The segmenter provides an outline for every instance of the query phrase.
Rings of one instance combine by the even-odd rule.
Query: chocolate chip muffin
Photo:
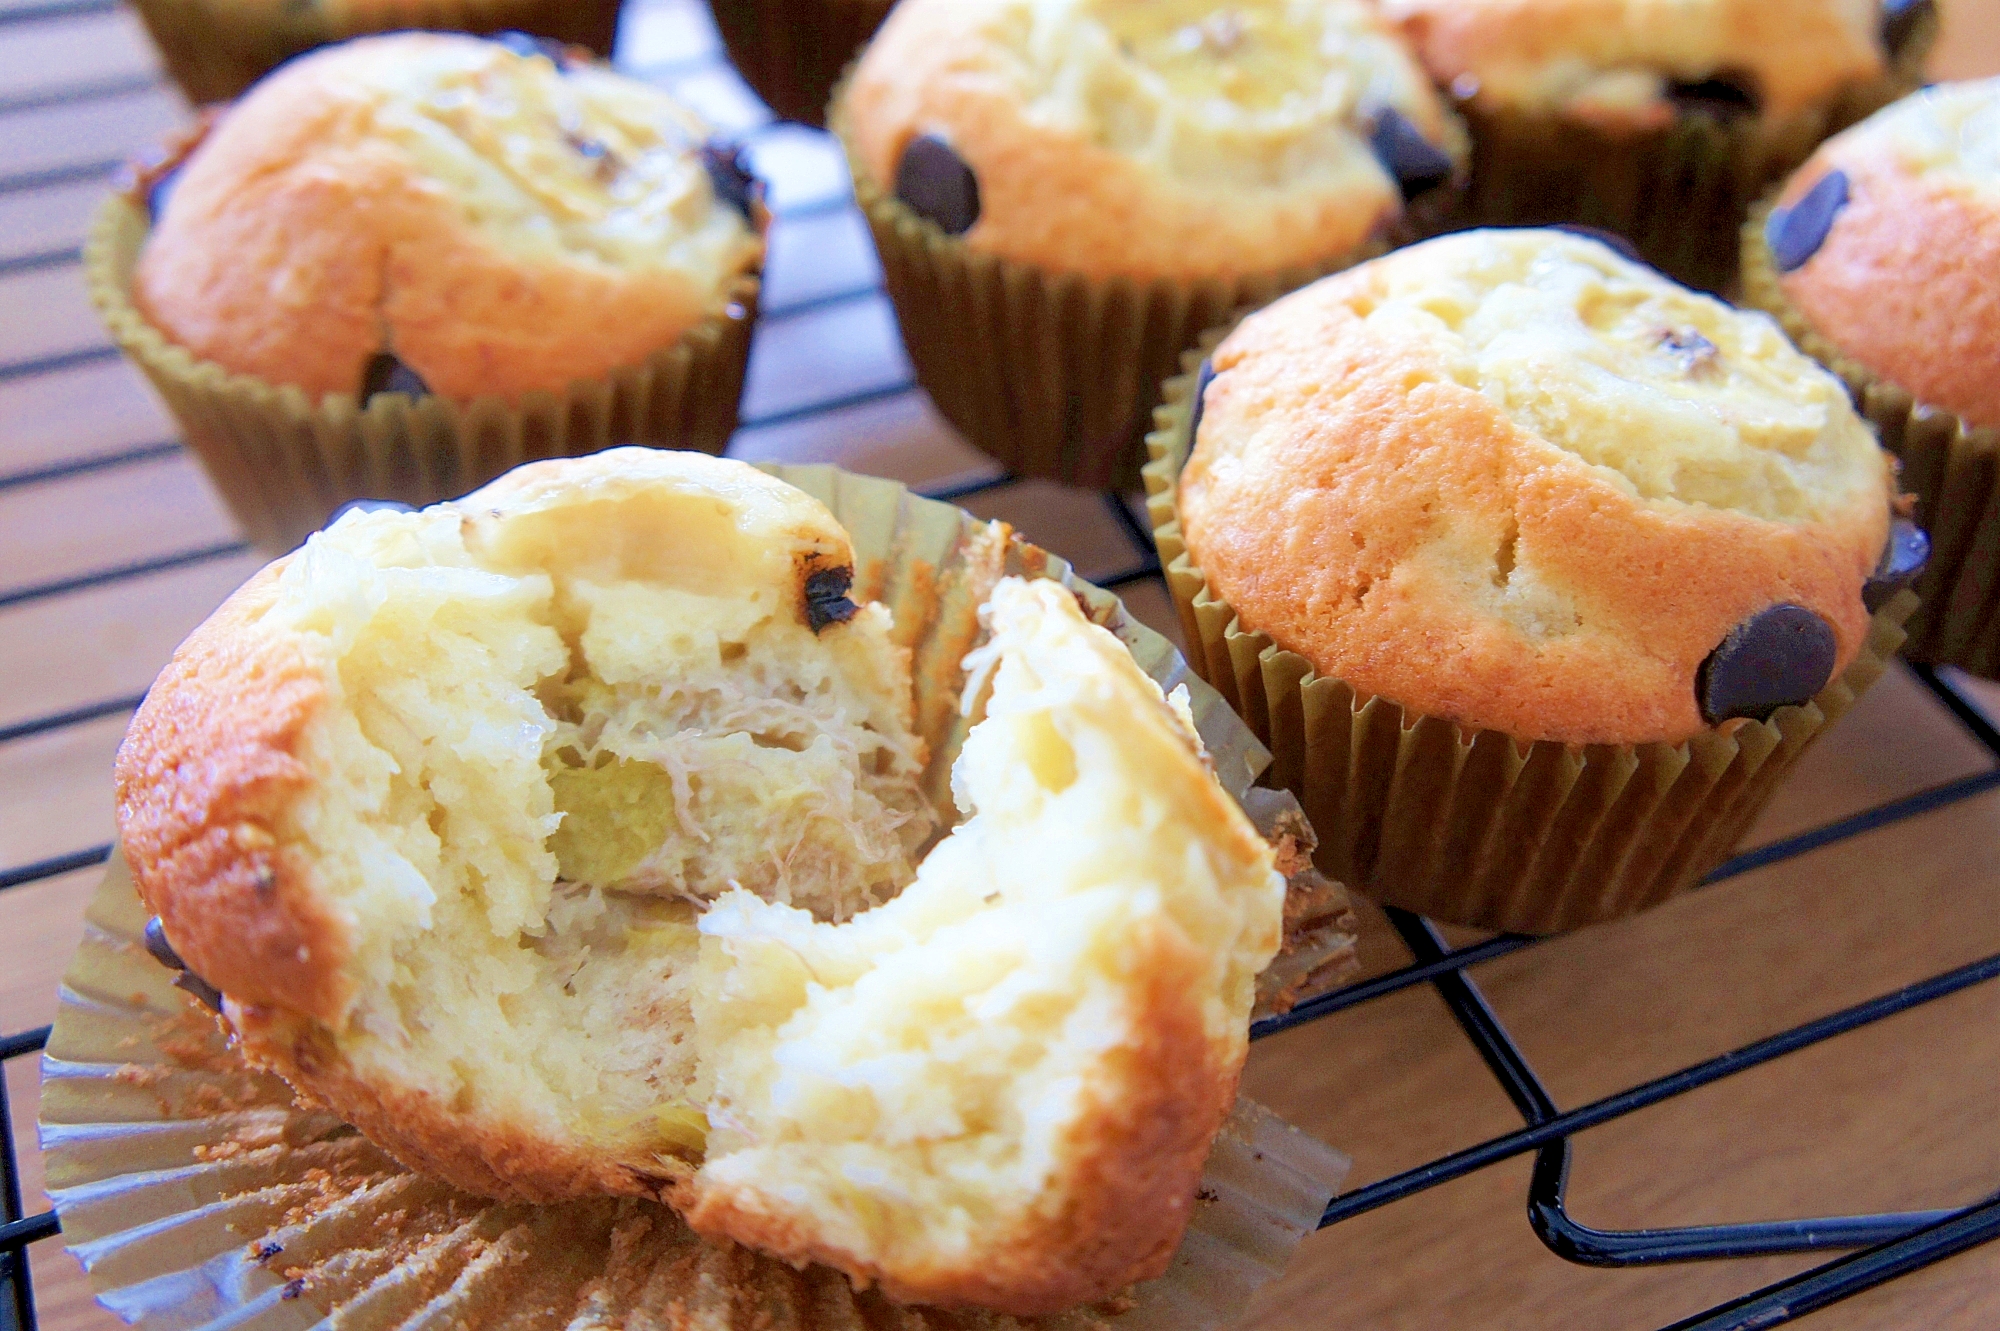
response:
[[[1917,86],[1937,24],[1931,0],[1702,0],[1667,6],[1643,0],[1383,0],[1383,11],[1401,26],[1438,82],[1449,89],[1471,125],[1476,147],[1466,220],[1482,226],[1582,222],[1617,231],[1677,279],[1718,292],[1735,276],[1735,235],[1749,204],[1825,136]]]
[[[358,36],[414,28],[486,34],[520,31],[610,56],[616,34],[622,0],[134,0],[171,76],[195,105],[231,100],[280,63],[304,52]]]
[[[1250,317],[1215,348],[1155,441],[1154,514],[1175,595],[1207,673],[1273,746],[1280,779],[1299,793],[1332,864],[1387,901],[1465,923],[1545,932],[1623,913],[1682,890],[1720,859],[1804,744],[1871,679],[1910,602],[1894,585],[1911,574],[1892,535],[1892,466],[1834,378],[1794,350],[1773,322],[1680,287],[1595,240],[1563,232],[1479,230],[1432,240],[1324,280]]]
[[[731,60],[747,83],[781,119],[822,126],[831,95],[840,77],[891,10],[894,0],[710,0],[710,9]]]
[[[2000,677],[2000,80],[1933,86],[1828,141],[1752,219],[1743,235],[1745,299],[1778,316],[1799,345],[1835,371],[1903,466],[1903,482],[1916,496],[1932,552],[1907,650],[1912,657]]]
[[[719,451],[733,427],[762,253],[760,191],[730,148],[665,93],[531,40],[411,33],[357,40],[290,63],[226,113],[178,160],[162,162],[101,213],[90,260],[95,296],[118,339],[156,381],[251,535],[263,545],[288,546],[344,501],[365,496],[423,502],[455,493],[525,457],[638,441]]]
[[[956,427],[1013,471],[1103,485],[1133,472],[1158,383],[1194,336],[1229,309],[1270,296],[1423,230],[1448,199],[1465,157],[1462,131],[1394,35],[1359,0],[1060,0],[905,0],[886,22],[834,104],[834,126],[844,139],[919,379]]]

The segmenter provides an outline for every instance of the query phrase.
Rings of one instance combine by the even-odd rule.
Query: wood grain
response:
[[[1563,1107],[1572,1107],[2000,949],[2000,792],[1992,792],[1715,886],[1639,918],[1544,943],[1472,973]],[[1600,1128],[1577,1139],[1570,1196],[1578,1220],[1619,1227],[1957,1205],[2000,1189],[2000,986],[1983,986]],[[0,373],[0,728],[138,694],[177,643],[258,561],[236,554],[9,604],[19,590],[218,546],[235,532],[193,459],[168,450],[174,431],[138,376],[114,359],[33,375]],[[685,63],[717,48],[699,0],[632,0],[620,55],[746,133],[780,210],[810,210],[776,230],[746,420],[732,451],[749,459],[830,462],[931,486],[990,472],[914,391],[889,394],[808,418],[788,414],[838,395],[892,390],[908,376],[864,230],[853,213],[821,206],[846,194],[843,165],[823,137],[790,127],[757,131],[764,116],[732,74]],[[1251,1317],[1258,1328],[1569,1328],[1643,1331],[1816,1263],[1811,1256],[1615,1272],[1572,1266],[1546,1252],[1525,1223],[1526,1157],[1419,1194],[1315,1236]],[[102,184],[83,170],[137,148],[184,116],[129,13],[98,11],[76,18],[19,19],[0,29],[0,365],[102,346],[72,257]],[[1519,1127],[1519,1119],[1430,989],[1407,991],[1258,1045],[1245,1089],[1354,1155],[1360,1185]],[[1991,767],[1992,760],[1909,674],[1895,671],[1813,752],[1747,839],[1761,845]],[[94,844],[111,836],[108,766],[126,719],[118,713],[0,744],[0,869]],[[46,1023],[96,872],[88,870],[0,894],[0,1032]],[[1815,1328],[2000,1326],[2000,1246],[1976,1251],[1819,1315]],[[1099,496],[1022,484],[969,500],[1103,578],[1132,568],[1140,554]],[[1960,77],[2000,70],[2000,0],[1949,0],[1938,72]],[[32,1253],[43,1323],[56,1331],[109,1331],[72,1261],[51,1241]],[[30,1199],[39,1198],[32,1059],[6,1068]],[[1371,974],[1409,961],[1394,933],[1368,908],[1362,953]],[[1156,582],[1124,589],[1135,613],[1178,639],[1172,611]],[[146,459],[19,484],[20,476],[113,457],[152,448]],[[2000,686],[1973,686],[1999,712]],[[1,21],[28,0],[0,0]]]

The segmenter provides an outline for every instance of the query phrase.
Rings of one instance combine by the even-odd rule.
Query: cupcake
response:
[[[1359,0],[1220,4],[1175,0],[908,0],[894,11],[833,103],[832,125],[844,140],[918,380],[955,427],[1014,474],[1103,486],[1133,479],[1158,385],[1199,332],[1242,304],[1259,302],[1421,230],[1446,200],[1464,157],[1461,130],[1397,40]]]
[[[291,63],[218,118],[178,162],[170,156],[100,210],[85,257],[94,300],[119,344],[150,376],[253,542],[288,549],[345,502],[364,497],[423,503],[459,493],[525,459],[639,442],[720,452],[734,427],[755,309],[764,217],[759,186],[698,118],[658,90],[558,52],[455,35],[403,34],[359,40]]]
[[[2000,678],[2000,80],[1936,86],[1898,103],[1826,143],[1743,231],[1745,300],[1775,314],[1800,346],[1837,373],[1902,466],[1902,483],[1914,492],[1931,547],[1931,565],[1917,587],[1924,601],[1911,623],[1907,653],[1918,660],[1955,665]]]
[[[1296,792],[1321,838],[1321,867],[1389,903],[1472,926],[1545,933],[1629,913],[1690,887],[1726,855],[1800,751],[1878,675],[1910,608],[1905,531],[1892,532],[1893,468],[1835,379],[1792,348],[1772,322],[1680,287],[1595,240],[1560,231],[1475,230],[1420,244],[1315,284],[1246,319],[1170,397],[1148,476],[1159,547],[1198,665],[1274,751],[1273,779]]]
[[[831,93],[843,72],[886,17],[895,0],[709,0],[713,16],[730,58],[744,79],[781,119],[822,126]]]
[[[1401,26],[1440,85],[1449,89],[1470,124],[1475,147],[1465,220],[1473,226],[1583,222],[1631,238],[1645,258],[1685,283],[1720,292],[1735,276],[1736,234],[1749,204],[1831,132],[1918,86],[1937,23],[1931,0],[1703,0],[1668,6],[1645,0],[1382,0],[1383,11]]]
[[[899,1300],[1042,1316],[1106,1299],[1163,1273],[1191,1217],[1204,1161],[1234,1102],[1259,976],[1282,946],[1290,888],[1274,847],[1217,777],[1184,690],[1170,698],[1071,589],[1052,579],[995,575],[975,602],[979,639],[950,665],[949,714],[971,721],[949,761],[950,801],[930,802],[933,706],[919,707],[912,622],[861,590],[857,544],[823,503],[745,464],[684,453],[629,449],[531,464],[451,505],[350,514],[250,580],[181,646],[135,718],[116,767],[121,838],[161,956],[206,983],[250,1064],[275,1072],[410,1168],[484,1197],[543,1205],[611,1194],[668,1201],[699,1233],[841,1270]],[[994,533],[976,541],[990,567],[1005,547]]]
[[[616,35],[621,0],[134,0],[135,7],[159,50],[168,72],[195,105],[233,99],[277,65],[306,51],[359,36],[403,29],[428,29],[486,34],[522,32],[563,45],[577,45],[609,58]]]

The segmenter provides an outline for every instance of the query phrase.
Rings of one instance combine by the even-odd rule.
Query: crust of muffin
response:
[[[1890,491],[1886,459],[1881,503],[1825,521],[1773,522],[1726,509],[1651,503],[1599,476],[1597,468],[1539,438],[1419,345],[1371,338],[1345,302],[1370,281],[1366,267],[1332,277],[1257,314],[1218,348],[1202,428],[1229,430],[1236,411],[1255,405],[1258,448],[1222,469],[1199,449],[1183,472],[1177,504],[1189,553],[1240,621],[1366,695],[1384,697],[1414,711],[1530,740],[1620,744],[1681,741],[1709,728],[1698,710],[1696,680],[1701,663],[1731,629],[1758,610],[1782,601],[1806,606],[1832,624],[1839,644],[1835,676],[1859,653],[1870,621],[1859,591],[1885,539]],[[1425,594],[1386,585],[1402,557],[1442,529],[1465,551],[1516,550],[1593,612],[1593,630],[1539,643],[1515,626],[1455,600],[1449,587],[1424,573]],[[1313,383],[1300,382],[1305,358],[1316,368]]]
[[[1710,0],[1706,14],[1689,15],[1682,8],[1635,5],[1632,0],[1389,0],[1382,8],[1398,23],[1438,82],[1449,88],[1462,77],[1476,81],[1470,97],[1493,109],[1536,107],[1509,89],[1499,75],[1502,70],[1553,64],[1566,57],[1602,60],[1602,67],[1649,67],[1695,79],[1746,72],[1756,77],[1765,116],[1778,120],[1822,104],[1846,87],[1881,75],[1886,58],[1872,27],[1864,33],[1839,20],[1825,0]],[[1648,40],[1659,44],[1653,61],[1631,51]],[[1639,10],[1661,26],[1650,34],[1633,19]]]
[[[119,749],[114,768],[119,830],[141,899],[162,919],[176,949],[193,972],[245,1003],[281,1003],[316,1019],[332,1020],[345,1010],[350,994],[342,973],[350,950],[348,925],[314,889],[309,865],[278,847],[271,830],[287,804],[308,788],[313,778],[296,754],[301,735],[329,698],[326,679],[294,640],[257,629],[287,559],[261,570],[185,640],[154,684]]]
[[[1380,193],[1287,191],[1263,203],[1237,190],[1197,189],[1074,132],[1060,132],[1033,120],[1008,76],[998,70],[990,41],[967,25],[952,3],[904,3],[893,10],[841,93],[836,117],[851,140],[856,160],[880,188],[892,193],[902,153],[913,138],[941,134],[977,172],[981,205],[978,223],[963,237],[970,247],[1011,260],[1096,279],[1227,278],[1327,263],[1355,253],[1403,215],[1402,200],[1386,176]],[[1432,143],[1457,144],[1463,135],[1439,98],[1410,118]]]
[[[1976,426],[2000,425],[2000,196],[1969,190],[1961,183],[1916,172],[1890,147],[1858,131],[1825,145],[1786,185],[1777,202],[1788,207],[1834,168],[1846,173],[1850,193],[1820,248],[1803,265],[1778,279],[1785,294],[1816,330],[1875,375],[1906,390],[1922,403],[1955,413]]]
[[[976,1265],[934,1267],[918,1275],[889,1280],[848,1249],[815,1242],[811,1232],[760,1204],[761,1198],[698,1177],[679,1191],[675,1203],[698,1232],[743,1242],[801,1266],[816,1261],[842,1270],[862,1286],[877,1282],[892,1299],[945,1306],[977,1306],[1025,1316],[1064,1311],[1118,1286],[1159,1276],[1170,1263],[1216,1130],[1234,1102],[1241,1062],[1207,1038],[1197,1006],[1186,999],[1202,969],[1201,959],[1183,944],[1152,930],[1134,940],[1147,1015],[1142,1041],[1108,1052],[1098,1082],[1088,1093],[1097,1111],[1081,1113],[1063,1164],[1074,1206],[985,1246]]]
[[[601,261],[548,262],[512,254],[476,225],[450,190],[424,177],[404,153],[367,135],[364,91],[355,90],[347,71],[459,37],[407,32],[326,49],[290,62],[234,106],[192,156],[175,184],[167,225],[155,226],[133,276],[133,299],[144,316],[176,344],[233,372],[299,388],[311,398],[358,392],[369,359],[387,349],[420,375],[431,392],[458,400],[556,390],[636,364],[673,343],[719,305],[723,274],[708,289],[672,267],[617,268]]]

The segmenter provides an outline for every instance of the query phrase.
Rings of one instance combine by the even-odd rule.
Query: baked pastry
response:
[[[1863,599],[1888,600],[1903,569],[1874,578],[1891,538],[1891,466],[1833,378],[1793,349],[1771,322],[1678,286],[1594,239],[1559,231],[1469,231],[1420,244],[1322,281],[1248,318],[1217,347],[1157,445],[1155,520],[1190,640],[1203,644],[1207,676],[1246,710],[1322,838],[1322,867],[1395,903],[1466,923],[1544,931],[1623,912],[1689,885],[1722,856],[1784,767],[1758,729],[1773,718],[1788,738],[1808,704],[1833,713],[1880,665],[1880,634]],[[1394,713],[1398,728],[1378,732],[1373,717]]]
[[[1916,496],[1932,552],[1907,650],[1915,658],[2000,676],[2000,364],[2000,79],[1927,88],[1828,141],[1752,219],[1743,236],[1745,299],[1777,316],[1798,344],[1837,373],[1902,466],[1902,481]]]
[[[904,0],[876,36],[834,105],[833,124],[844,140],[919,379],[954,426],[1014,472],[1102,485],[1135,468],[1158,384],[1199,330],[1245,302],[1259,301],[1424,229],[1443,211],[1466,156],[1462,131],[1408,54],[1361,0],[1253,0],[1247,3],[1140,0]]]
[[[1185,719],[1057,583],[1000,582],[966,695],[984,707],[953,772],[967,819],[910,870],[932,829],[912,722],[909,660],[883,608],[847,600],[855,557],[846,535],[816,501],[747,467],[694,455],[620,450],[525,468],[452,506],[352,515],[254,579],[187,642],[149,695],[118,759],[120,826],[138,887],[173,952],[215,988],[248,1056],[348,1119],[409,1166],[490,1196],[544,1201],[599,1192],[666,1198],[702,1231],[835,1266],[900,1298],[1033,1312],[1069,1307],[1160,1271],[1179,1237],[1208,1145],[1233,1100],[1257,975],[1277,952],[1286,887],[1268,846],[1200,761]]]
[[[710,0],[712,15],[733,64],[757,95],[781,118],[821,127],[834,86],[893,6],[894,0]]]
[[[1830,133],[1919,85],[1937,24],[1931,0],[1701,0],[1691,5],[1663,5],[1644,0],[1383,0],[1384,13],[1401,26],[1438,82],[1452,91],[1476,141],[1466,219],[1477,226],[1585,222],[1629,237],[1647,259],[1689,284],[1720,291],[1734,277],[1735,235],[1751,202]]]
[[[100,217],[92,274],[100,306],[122,343],[152,375],[254,537],[286,547],[349,498],[428,500],[463,491],[521,457],[638,441],[720,450],[733,426],[762,250],[758,186],[694,114],[657,89],[528,41],[407,33],[359,40],[290,63],[221,117],[180,161],[161,162]],[[460,410],[416,409],[429,419],[377,421],[393,439],[353,437],[381,393],[450,399]],[[276,459],[255,454],[290,436],[319,456]]]
[[[415,28],[489,34],[516,32],[533,34],[561,45],[577,45],[608,58],[616,35],[622,0],[135,0],[135,6],[173,79],[196,106],[233,99],[277,65],[306,51],[362,35]]]

